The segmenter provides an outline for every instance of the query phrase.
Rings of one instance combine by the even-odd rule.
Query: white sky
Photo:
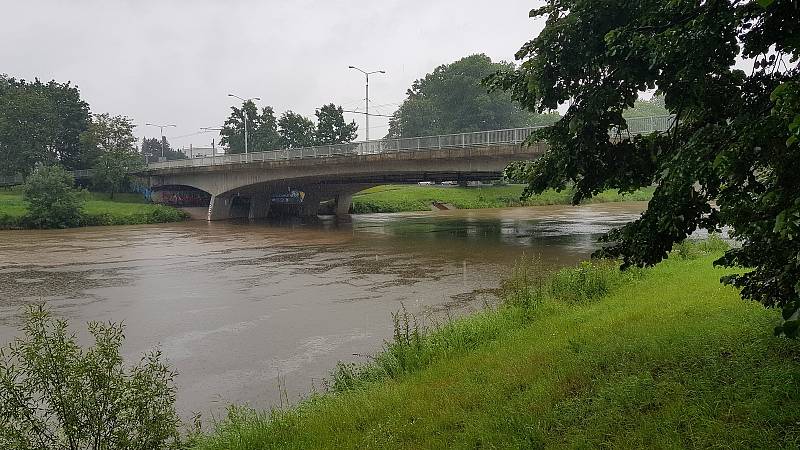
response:
[[[350,109],[364,110],[364,75],[346,68],[351,64],[369,70],[386,69],[387,74],[370,77],[371,112],[390,115],[396,108],[413,82],[437,66],[473,53],[485,53],[495,60],[513,60],[513,54],[542,28],[542,23],[528,18],[528,11],[539,3],[535,0],[468,1],[462,0],[299,0],[295,1],[129,0],[6,0],[0,35],[0,72],[19,78],[74,82],[94,112],[128,115],[137,125],[137,136],[158,136],[158,129],[144,126],[145,122],[178,124],[165,132],[173,147],[208,146],[217,133],[196,134],[200,127],[220,127],[234,101],[226,95],[231,92],[244,97],[261,97],[260,106],[272,105],[278,115],[289,108],[312,118],[315,108],[330,101]],[[387,119],[371,118],[371,138],[381,137],[388,131]],[[358,121],[360,138],[364,135],[363,115],[346,115]]]

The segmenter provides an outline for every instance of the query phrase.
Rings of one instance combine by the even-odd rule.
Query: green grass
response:
[[[431,202],[449,203],[460,209],[498,208],[522,206],[533,206],[559,204],[570,204],[573,194],[571,190],[560,191],[550,190],[523,201],[519,199],[525,186],[517,185],[483,187],[450,187],[407,185],[386,185],[366,190],[353,197],[353,213],[383,213],[431,210]],[[648,201],[652,196],[653,188],[647,188],[624,196],[614,191],[606,191],[593,198],[590,202],[639,201]]]
[[[113,201],[107,193],[88,193],[83,208],[83,213],[81,221],[81,226],[141,224],[173,222],[185,220],[189,217],[185,212],[173,207],[151,204],[137,194],[115,194]],[[19,188],[0,190],[0,229],[9,228],[25,228],[25,215],[28,209]]]
[[[798,448],[800,438],[800,343],[772,336],[772,329],[779,319],[779,312],[740,299],[735,289],[719,285],[718,278],[727,272],[710,264],[719,254],[719,245],[713,243],[672,258],[653,269],[622,273],[609,263],[587,263],[543,278],[533,266],[522,266],[504,286],[507,302],[501,307],[443,325],[428,333],[417,332],[412,319],[399,312],[394,341],[367,366],[341,366],[331,374],[332,393],[314,396],[287,411],[258,412],[237,407],[210,432],[197,438],[196,449],[320,448],[508,448],[573,447],[672,448],[699,447],[750,448]]]

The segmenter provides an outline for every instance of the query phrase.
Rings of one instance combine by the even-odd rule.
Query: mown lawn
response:
[[[184,220],[188,217],[185,212],[172,207],[147,203],[139,194],[115,194],[113,201],[108,194],[91,192],[87,194],[83,207],[83,217],[80,224],[84,226],[97,225],[117,225],[174,222]],[[19,188],[0,190],[0,229],[7,228],[25,228],[24,219],[27,209],[27,205]]]
[[[501,208],[505,207],[551,205],[556,204],[570,204],[573,194],[571,190],[560,191],[550,190],[522,201],[520,199],[524,186],[518,185],[475,187],[400,185],[386,185],[366,190],[353,197],[353,213],[382,213],[430,210],[433,202],[449,203],[460,209]],[[653,188],[647,188],[630,194],[622,195],[614,191],[606,191],[592,199],[591,202],[634,201],[648,201],[652,196]]]
[[[549,447],[672,448],[701,447],[732,448],[797,448],[800,443],[800,343],[773,336],[772,329],[779,319],[779,312],[740,299],[735,289],[720,285],[717,279],[727,271],[711,267],[716,254],[699,253],[694,260],[675,256],[653,269],[622,274],[610,265],[596,264],[565,270],[544,282],[525,270],[507,285],[507,305],[450,324],[424,337],[406,333],[401,319],[398,339],[368,367],[341,366],[333,379],[338,392],[316,396],[289,410],[262,413],[239,409],[196,442],[198,449],[317,448],[533,448]]]

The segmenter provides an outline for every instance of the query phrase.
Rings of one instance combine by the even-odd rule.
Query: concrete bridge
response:
[[[522,144],[538,127],[531,127],[414,138],[387,139],[365,142],[188,159],[149,164],[146,173],[150,187],[156,192],[171,192],[190,189],[199,191],[208,198],[207,220],[222,220],[236,217],[263,218],[270,212],[273,194],[286,193],[290,189],[302,191],[305,195],[299,208],[301,216],[317,216],[321,202],[334,200],[336,215],[348,215],[354,194],[370,187],[391,183],[404,183],[454,181],[462,183],[498,179],[507,165],[514,161],[537,159],[546,149],[546,143]],[[642,133],[667,130],[673,118],[664,116],[628,120],[630,133]]]

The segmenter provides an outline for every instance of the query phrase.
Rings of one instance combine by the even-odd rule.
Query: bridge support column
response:
[[[343,217],[349,215],[350,210],[352,203],[353,196],[353,192],[341,192],[337,194],[336,199],[336,216]]]
[[[270,210],[272,197],[270,192],[259,192],[251,196],[250,199],[249,219],[262,219],[267,217]]]
[[[318,215],[321,199],[320,192],[311,191],[307,192],[304,191],[304,195],[300,210],[300,217],[315,217]]]
[[[212,195],[209,205],[207,220],[209,221],[226,220],[231,218],[231,212],[232,198],[216,195]]]

